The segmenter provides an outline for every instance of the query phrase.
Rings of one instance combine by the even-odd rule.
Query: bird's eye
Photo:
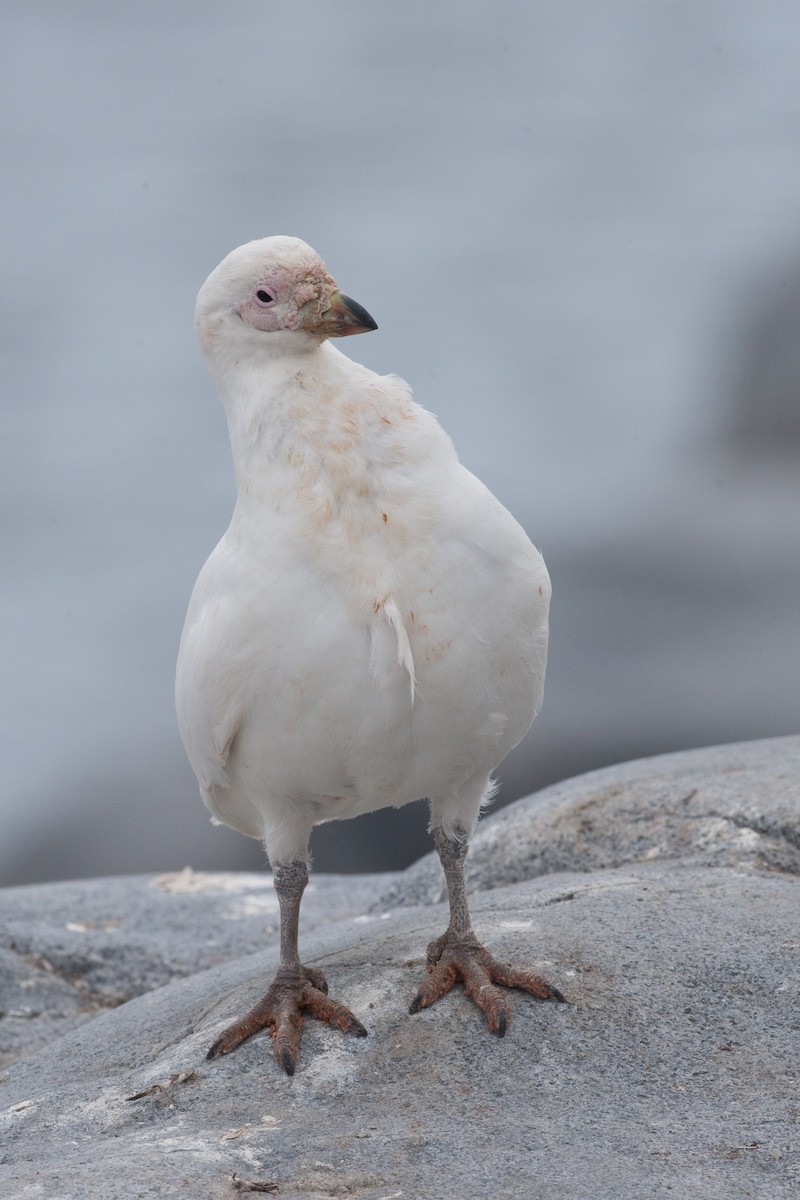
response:
[[[258,289],[255,294],[257,300],[263,304],[271,304],[274,300],[274,295],[263,289]]]

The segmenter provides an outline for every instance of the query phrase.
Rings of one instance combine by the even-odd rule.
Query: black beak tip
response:
[[[342,295],[342,299],[347,308],[358,323],[363,327],[364,331],[373,331],[377,329],[378,325],[364,307],[350,297]]]

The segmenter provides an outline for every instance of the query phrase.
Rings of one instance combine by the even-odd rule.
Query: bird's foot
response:
[[[288,1075],[294,1075],[305,1014],[336,1026],[344,1032],[351,1032],[362,1038],[367,1035],[367,1030],[347,1007],[328,997],[328,986],[324,973],[319,969],[300,966],[296,968],[281,968],[263,998],[243,1017],[225,1029],[212,1045],[207,1055],[208,1059],[232,1052],[244,1041],[260,1030],[266,1028],[273,1039],[275,1058]]]
[[[521,989],[539,999],[567,1002],[561,992],[543,978],[530,971],[499,962],[472,936],[458,940],[449,932],[429,944],[427,951],[428,975],[422,982],[409,1010],[413,1014],[431,1005],[451,990],[457,982],[461,982],[469,996],[486,1016],[489,1031],[504,1037],[510,1018],[511,1009],[500,987]]]

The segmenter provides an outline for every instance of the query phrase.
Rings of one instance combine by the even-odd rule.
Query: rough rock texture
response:
[[[787,737],[669,754],[595,771],[550,787],[517,802],[481,822],[472,839],[466,869],[470,889],[488,889],[560,871],[590,871],[624,864],[673,859],[709,866],[758,866],[800,875],[800,737]],[[381,906],[443,901],[446,894],[436,855],[429,854],[397,877],[380,898]]]
[[[267,1037],[257,1036],[229,1057],[207,1063],[204,1052],[221,1027],[262,991],[275,963],[274,948],[248,954],[275,916],[257,877],[177,875],[170,886],[136,878],[0,892],[24,955],[50,954],[51,972],[33,962],[28,998],[51,976],[53,1004],[67,1003],[76,981],[118,1005],[65,1013],[61,1038],[51,1018],[48,1043],[5,1068],[0,1100],[0,1197],[16,1200],[157,1197],[225,1198],[243,1194],[233,1180],[276,1184],[279,1196],[427,1200],[567,1197],[573,1200],[789,1198],[800,1190],[800,1104],[796,1071],[800,1048],[798,880],[782,856],[798,826],[797,738],[630,764],[600,773],[570,782],[497,815],[476,842],[485,873],[474,902],[476,928],[497,953],[545,973],[571,1001],[564,1006],[514,996],[514,1018],[504,1041],[486,1034],[480,1015],[460,990],[413,1018],[406,1011],[423,968],[424,944],[447,923],[444,905],[408,906],[408,894],[378,878],[320,880],[308,900],[301,940],[305,959],[327,969],[332,994],[349,1004],[370,1030],[362,1041],[312,1023],[306,1027],[297,1074],[290,1080],[277,1069]],[[701,793],[713,800],[698,816],[708,832],[688,837],[674,824]],[[591,857],[618,854],[628,862],[590,870]],[[519,873],[520,882],[498,887],[491,872]],[[392,910],[373,906],[382,888],[396,896]],[[658,826],[657,795],[674,815]],[[588,798],[591,827],[581,829],[579,811]],[[724,815],[747,813],[746,825]]]
[[[124,877],[12,888],[0,891],[0,1068],[45,1044],[106,1008],[114,1008],[169,982],[242,955],[278,945],[278,903],[269,873],[203,873],[188,869],[155,877]],[[357,919],[376,895],[373,877],[320,876],[310,881],[303,900],[303,934],[330,922]]]

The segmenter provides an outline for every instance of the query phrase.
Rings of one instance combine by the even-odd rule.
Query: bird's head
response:
[[[211,353],[222,338],[240,343],[243,337],[248,343],[279,350],[289,345],[296,350],[309,349],[330,337],[342,337],[377,329],[376,323],[361,305],[341,293],[318,254],[301,239],[285,236],[273,236],[250,242],[232,251],[209,276],[198,295],[194,321],[206,353]]]

